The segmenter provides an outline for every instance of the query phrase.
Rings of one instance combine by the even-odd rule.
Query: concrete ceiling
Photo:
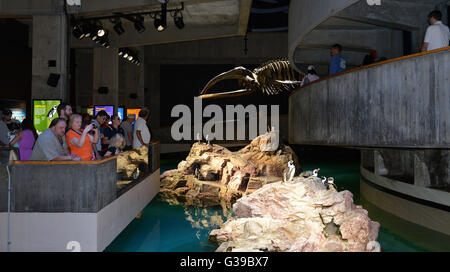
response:
[[[125,33],[119,36],[112,29],[113,25],[107,20],[102,20],[104,27],[109,30],[111,43],[112,46],[121,47],[139,46],[179,42],[196,40],[245,35],[247,27],[251,6],[251,0],[218,0],[208,1],[192,0],[190,1],[184,1],[183,20],[186,26],[181,30],[175,27],[172,17],[168,13],[167,20],[167,29],[162,32],[157,32],[153,25],[153,19],[148,15],[144,17],[144,25],[146,29],[143,33],[137,33],[132,23],[127,20],[122,20]],[[136,2],[145,2],[148,4],[131,8],[128,8],[120,6],[121,1],[111,1],[117,3],[118,8],[100,11],[98,7],[93,5],[84,7],[76,13],[73,14],[78,17],[88,18],[100,16],[106,16],[111,15],[115,12],[130,13],[156,11],[160,10],[161,4],[157,1],[151,1],[133,0]],[[98,45],[89,40],[78,40],[71,35],[71,45],[75,48],[84,48],[95,47]],[[181,8],[181,1],[169,1],[167,9]]]
[[[107,20],[102,20],[104,27],[108,30],[112,46],[121,47],[159,44],[235,36],[242,36],[246,34],[252,4],[252,0],[169,0],[167,9],[179,8],[184,2],[183,19],[186,26],[181,30],[175,27],[172,16],[167,15],[167,29],[162,32],[157,32],[153,25],[153,19],[148,15],[144,17],[144,25],[146,29],[143,33],[137,33],[132,23],[127,20],[121,20],[126,33],[119,36],[113,31],[113,25]],[[161,3],[157,0],[81,0],[81,7],[75,8],[68,8],[68,13],[76,17],[90,18],[113,15],[115,13],[135,13],[151,11],[160,11]],[[22,0],[0,0],[0,17],[14,18],[23,23],[31,26],[33,15],[64,15],[63,5],[65,0],[39,0],[39,6],[36,1]],[[89,48],[99,46],[90,40],[78,40],[70,34],[72,48]]]

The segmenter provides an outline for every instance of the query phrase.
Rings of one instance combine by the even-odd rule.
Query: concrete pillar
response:
[[[145,86],[145,66],[142,62],[139,66],[119,57],[119,106],[125,106],[128,108],[140,108],[144,107],[145,101],[144,90]],[[143,61],[144,51],[142,47],[137,49],[136,48],[132,49],[137,53],[140,60]],[[131,98],[129,95],[133,93],[137,94],[137,98]]]
[[[114,47],[108,48],[94,48],[93,59],[93,101],[94,105],[113,105],[116,113],[119,105],[118,96],[119,85],[118,84],[118,48]],[[107,87],[109,91],[107,94],[100,94],[97,90],[101,87]]]
[[[75,74],[73,75],[75,82],[75,86],[74,90],[76,94],[76,105],[82,107],[93,105],[93,49],[76,49],[75,52],[75,61],[71,65],[75,65]]]
[[[49,16],[33,16],[32,39],[32,99],[60,99],[67,102],[69,98],[67,87],[67,56],[68,52],[67,35],[67,21],[65,15],[53,15]],[[61,76],[55,88],[46,84],[51,73]]]
[[[160,128],[160,63],[155,64],[151,64],[146,64],[146,78],[148,79],[145,83],[146,86],[145,91],[145,104],[150,110],[150,114],[149,121],[150,125],[154,128]]]

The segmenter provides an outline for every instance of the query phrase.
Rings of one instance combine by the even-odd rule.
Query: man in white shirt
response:
[[[134,127],[133,138],[133,149],[139,148],[144,145],[144,146],[149,147],[151,136],[150,132],[146,124],[146,122],[149,116],[149,111],[147,108],[143,108],[139,113],[139,116],[135,123]]]
[[[444,25],[441,20],[442,18],[442,13],[438,10],[433,10],[428,16],[428,18],[430,25],[427,29],[424,41],[422,48],[422,52],[428,51],[449,46],[450,36],[450,32],[448,26]]]

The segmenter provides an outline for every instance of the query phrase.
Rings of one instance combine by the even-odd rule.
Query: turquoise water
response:
[[[208,241],[209,232],[213,229],[218,228],[221,222],[225,222],[227,218],[231,216],[229,211],[224,211],[219,208],[208,208],[208,209],[170,205],[162,200],[158,196],[143,210],[141,218],[133,220],[130,224],[113,242],[105,251],[124,252],[208,252],[213,251],[218,247]],[[450,246],[440,234],[405,221],[375,207],[360,197],[360,188],[359,161],[338,160],[322,162],[304,162],[301,170],[309,170],[320,168],[319,176],[333,176],[339,190],[350,190],[354,195],[355,204],[362,205],[369,211],[369,215],[372,220],[380,222],[379,241],[384,252],[414,252],[437,251],[450,251]],[[176,168],[177,161],[162,161],[161,173],[166,170]],[[409,235],[404,235],[406,229]]]

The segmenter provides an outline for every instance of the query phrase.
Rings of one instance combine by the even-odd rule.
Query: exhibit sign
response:
[[[107,112],[110,117],[114,114],[114,106],[95,106],[95,108],[94,113],[96,117],[97,113],[103,110],[103,111]]]
[[[139,115],[139,113],[141,109],[127,109],[127,116],[131,114],[134,114],[135,115],[135,119],[136,121]]]
[[[121,121],[124,120],[124,107],[118,107],[118,115]]]
[[[62,102],[59,99],[57,100],[33,100],[33,120],[35,128],[38,133],[39,134],[48,128],[52,120],[58,117],[57,110],[58,105]]]
[[[12,114],[11,118],[20,122],[21,122],[26,118],[26,114],[25,109],[21,108],[12,108],[10,109],[12,113]]]

